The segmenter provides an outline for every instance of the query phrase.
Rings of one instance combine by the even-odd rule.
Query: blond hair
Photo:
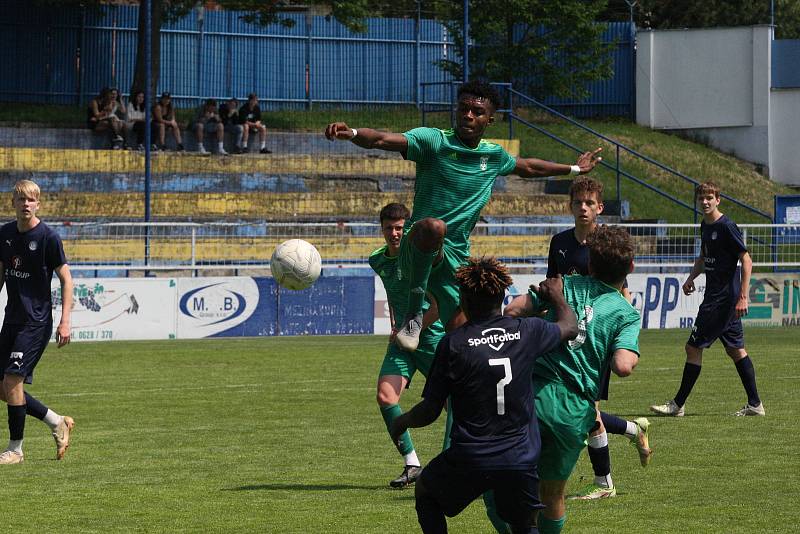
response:
[[[20,197],[33,198],[38,201],[40,198],[41,191],[38,185],[34,182],[30,180],[21,180],[15,183],[13,193],[15,199]]]

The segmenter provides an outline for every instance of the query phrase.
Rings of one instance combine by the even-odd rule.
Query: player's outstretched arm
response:
[[[611,365],[611,369],[617,376],[626,377],[630,375],[638,363],[639,355],[635,352],[625,349],[617,349],[612,356]]]
[[[573,339],[578,335],[578,329],[576,315],[567,303],[563,293],[563,281],[559,275],[555,277],[546,279],[535,289],[539,297],[550,302],[556,314],[556,325],[560,327],[562,341]]]
[[[332,141],[337,140],[351,141],[355,144],[363,148],[372,149],[378,149],[395,152],[406,152],[408,148],[408,143],[406,137],[401,134],[390,132],[384,132],[368,128],[353,129],[343,122],[330,123],[326,128],[325,133],[326,138]]]
[[[56,331],[56,340],[59,348],[69,343],[71,336],[71,312],[73,304],[73,283],[70,270],[67,264],[62,264],[54,270],[61,283],[62,307],[61,319]]]
[[[603,159],[599,155],[603,148],[597,148],[596,150],[583,153],[577,160],[575,165],[569,165],[551,162],[534,158],[518,158],[516,166],[513,173],[523,177],[540,177],[555,176],[575,174],[587,174]]]
[[[389,431],[392,439],[396,443],[399,438],[408,428],[417,428],[426,426],[434,422],[440,414],[444,406],[443,404],[424,399],[410,410],[397,417],[393,422]]]

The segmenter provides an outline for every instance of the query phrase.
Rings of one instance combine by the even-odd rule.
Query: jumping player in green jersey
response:
[[[397,331],[396,322],[404,316],[408,289],[407,283],[398,277],[398,257],[405,220],[411,216],[406,205],[391,202],[380,211],[381,231],[386,244],[372,253],[369,258],[369,265],[381,279],[386,291],[392,331],[379,375],[377,387],[377,401],[388,431],[394,420],[403,413],[399,403],[402,392],[408,387],[417,370],[427,377],[438,342],[444,336],[444,328],[438,320],[438,312],[435,305],[424,304],[423,331],[418,348],[412,353],[402,350],[392,342]],[[409,432],[405,432],[394,444],[404,459],[404,469],[400,476],[390,482],[391,487],[402,488],[414,483],[422,469]]]
[[[566,483],[586,443],[589,434],[597,424],[595,402],[598,397],[604,373],[609,366],[614,373],[622,377],[630,375],[639,359],[638,337],[640,328],[640,316],[622,294],[625,278],[633,269],[634,245],[627,231],[619,227],[598,226],[588,237],[590,276],[573,275],[564,278],[564,291],[567,302],[578,316],[579,336],[538,359],[534,367],[533,374],[536,413],[539,420],[542,448],[539,464],[540,496],[545,508],[539,515],[538,526],[542,534],[561,532],[565,519],[564,495]],[[529,293],[533,314],[548,306],[533,288]]]
[[[409,287],[405,316],[396,338],[397,345],[409,352],[417,348],[422,327],[422,308],[426,292],[430,292],[438,303],[440,319],[449,331],[466,321],[460,309],[458,287],[453,274],[470,256],[469,236],[490,196],[497,175],[515,174],[524,177],[538,177],[588,173],[602,159],[598,157],[600,149],[582,154],[575,165],[559,164],[532,158],[514,158],[498,145],[481,139],[486,129],[494,120],[494,114],[500,102],[497,92],[488,84],[473,81],[462,85],[458,92],[455,129],[417,128],[401,134],[365,128],[354,129],[342,122],[330,123],[324,132],[328,139],[348,140],[364,148],[400,152],[406,159],[417,162],[413,212],[406,224],[406,233],[400,243],[399,268]]]

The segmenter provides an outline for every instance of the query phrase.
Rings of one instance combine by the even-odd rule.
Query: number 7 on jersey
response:
[[[505,386],[511,382],[512,378],[512,374],[510,362],[510,358],[495,358],[487,360],[490,366],[503,366],[504,370],[504,377],[498,382],[496,387],[497,397],[497,415],[505,415],[505,405],[504,392]]]

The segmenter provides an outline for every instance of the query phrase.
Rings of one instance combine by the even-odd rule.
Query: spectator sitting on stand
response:
[[[197,115],[194,121],[194,129],[198,144],[198,152],[202,154],[207,154],[204,145],[204,132],[215,133],[218,147],[218,154],[223,155],[228,155],[223,146],[224,132],[224,127],[217,109],[217,103],[215,99],[208,99],[198,110]]]
[[[158,150],[166,150],[166,145],[165,141],[167,127],[172,132],[175,139],[178,151],[184,151],[181,137],[180,128],[177,122],[174,109],[171,102],[171,94],[168,92],[163,92],[157,103],[153,107],[152,123],[153,137],[157,140]]]
[[[123,148],[124,142],[125,124],[120,119],[115,112],[119,108],[111,88],[105,87],[100,91],[99,95],[90,101],[87,111],[87,125],[90,130],[99,133],[108,132],[111,136],[111,148],[116,149]]]
[[[228,102],[224,103],[219,106],[219,115],[222,122],[227,131],[235,133],[235,145],[232,152],[237,154],[242,153],[243,126],[240,121],[239,116],[239,107],[237,98],[230,98]]]
[[[258,103],[258,99],[255,93],[248,94],[248,101],[239,109],[239,118],[243,127],[242,150],[247,151],[249,134],[251,130],[257,131],[259,135],[260,145],[260,154],[270,154],[272,152],[266,148],[266,129],[261,120],[261,111]]]
[[[129,102],[127,109],[126,123],[129,131],[131,130],[135,133],[137,148],[139,150],[144,150],[145,136],[145,122],[146,118],[145,97],[145,93],[140,90],[134,90],[133,94]]]

